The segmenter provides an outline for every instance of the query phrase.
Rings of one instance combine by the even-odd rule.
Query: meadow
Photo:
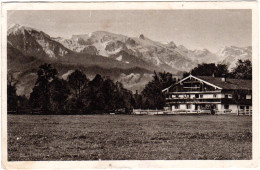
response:
[[[179,115],[145,115],[141,116],[137,115],[8,115],[8,161],[29,161],[52,160],[156,160],[196,160],[200,159],[205,160],[237,160],[252,159],[252,117],[246,116],[208,115],[195,116]]]

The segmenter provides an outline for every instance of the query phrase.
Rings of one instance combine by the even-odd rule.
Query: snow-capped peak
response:
[[[17,29],[23,27],[21,25],[13,23],[14,24],[11,24],[8,28],[8,29],[12,29],[16,28]]]
[[[228,65],[230,70],[237,65],[236,64],[236,63],[238,59],[245,60],[250,59],[248,60],[252,60],[252,48],[251,50],[250,46],[246,47],[241,47],[232,46],[228,47],[224,47],[220,49],[217,53],[217,54],[223,62],[221,63]]]
[[[9,26],[7,33],[8,35],[12,34],[16,34],[26,31],[24,30],[29,31],[35,30],[33,31],[41,32],[36,29],[33,29],[33,28],[17,24],[13,24]]]
[[[24,27],[18,24],[13,24],[9,26],[7,34],[9,35],[10,34],[15,34],[19,31],[23,30],[24,28]]]
[[[179,45],[178,48],[179,49],[185,52],[189,51],[188,50],[185,46],[181,45]]]

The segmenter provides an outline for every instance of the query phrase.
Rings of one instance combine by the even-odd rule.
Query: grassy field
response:
[[[218,116],[214,115],[194,116],[183,116],[179,115],[163,116],[158,116],[116,115],[8,115],[8,161],[14,161],[21,160],[25,161],[30,160],[131,160],[152,160],[156,159],[163,160],[188,160],[207,159],[211,160],[234,159],[252,159],[252,117],[246,116]]]

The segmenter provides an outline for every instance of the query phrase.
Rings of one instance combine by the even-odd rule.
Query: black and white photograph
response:
[[[257,50],[252,48],[259,42],[252,39],[259,37],[253,33],[253,11],[249,8],[234,9],[230,8],[216,9],[158,9],[126,9],[122,8],[114,9],[56,9],[30,9],[30,3],[24,9],[14,8],[6,10],[5,41],[1,47],[7,51],[2,57],[2,67],[6,61],[5,80],[1,87],[6,89],[6,113],[2,112],[6,117],[6,139],[6,162],[41,161],[84,161],[167,160],[253,160],[253,117],[258,115],[252,100],[258,98],[258,94],[253,87],[254,75],[253,66],[258,66],[258,60],[254,60],[253,55],[257,55]],[[103,3],[96,3],[98,7]],[[88,8],[88,3],[83,4]]]

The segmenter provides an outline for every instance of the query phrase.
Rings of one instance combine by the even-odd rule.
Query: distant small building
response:
[[[214,112],[223,113],[236,113],[239,111],[246,111],[252,109],[252,80],[232,79],[227,78],[223,77],[205,76],[196,76],[190,75],[183,79],[167,88],[161,91],[166,95],[166,102],[165,111],[177,111],[181,110],[186,111],[193,111],[210,110]]]

